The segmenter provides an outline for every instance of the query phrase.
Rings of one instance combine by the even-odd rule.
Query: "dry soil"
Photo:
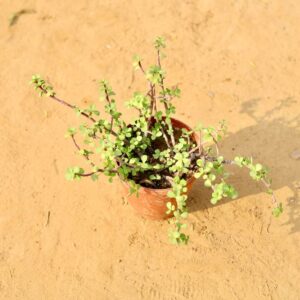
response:
[[[300,299],[300,198],[300,160],[292,153],[300,150],[300,1],[261,0],[175,1],[138,0],[118,1],[0,0],[0,102],[1,167],[0,184],[0,299],[98,299],[102,300],[265,299]],[[275,191],[284,205],[284,215],[278,220],[270,216],[271,201],[259,185],[249,181],[247,173],[232,169],[232,182],[241,192],[238,200],[224,201],[217,206],[210,206],[208,193],[198,181],[190,195],[190,208],[192,212],[188,221],[191,241],[186,248],[169,245],[167,238],[168,223],[143,220],[136,216],[122,195],[118,181],[110,185],[104,177],[97,184],[88,179],[78,182],[67,182],[64,177],[65,168],[74,165],[87,166],[75,153],[72,143],[63,137],[67,128],[80,122],[72,112],[46,98],[41,100],[28,84],[32,74],[39,73],[50,81],[60,97],[81,106],[98,101],[98,79],[109,79],[117,93],[117,100],[128,121],[133,115],[122,106],[135,89],[146,88],[142,77],[131,71],[131,58],[136,52],[142,56],[147,66],[155,59],[151,41],[159,34],[167,38],[166,58],[163,63],[167,70],[169,84],[179,84],[182,90],[182,100],[176,100],[178,118],[192,126],[199,122],[214,125],[225,118],[231,131],[220,147],[227,158],[231,158],[238,154],[251,155],[257,160],[270,167]],[[20,15],[10,27],[9,18],[22,10],[30,10]]]

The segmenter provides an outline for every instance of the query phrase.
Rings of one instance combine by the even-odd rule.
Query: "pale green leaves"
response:
[[[97,109],[95,105],[96,104],[90,104],[92,105],[88,105],[90,106],[86,109],[85,110],[86,113],[91,116],[92,115],[94,115],[99,116],[100,114],[100,113]]]
[[[240,167],[247,166],[252,163],[252,159],[247,158],[245,157],[238,156],[234,158],[234,162]]]
[[[91,178],[93,181],[97,181],[99,179],[99,175],[95,173],[91,175]]]
[[[254,180],[259,181],[266,178],[268,172],[266,168],[260,164],[259,163],[255,164],[254,165],[252,158],[248,158],[237,156],[239,157],[235,157],[234,160],[235,164],[241,167],[245,166],[246,167],[250,170],[250,175]]]
[[[139,55],[134,55],[133,58],[133,68],[136,70],[140,68],[141,63],[141,59]]]
[[[154,140],[157,138],[161,137],[162,135],[161,124],[157,122],[156,122],[152,128],[151,129],[151,139]]]
[[[142,155],[141,157],[141,161],[144,163],[146,163],[146,162],[148,158],[148,156],[146,155]]]
[[[129,189],[130,195],[131,195],[135,194],[138,198],[139,195],[139,191],[140,185],[135,183],[133,180],[131,180],[129,181],[130,191]]]
[[[175,87],[169,88],[165,88],[165,90],[160,93],[164,96],[170,96],[172,98],[174,97],[179,98],[181,95],[181,91],[177,86]]]
[[[273,201],[276,206],[273,209],[272,214],[276,217],[280,216],[283,211],[283,208],[282,203],[277,203],[277,201],[274,193],[272,189],[271,188],[271,181],[268,177],[267,179],[268,172],[267,168],[262,165],[259,163],[254,164],[252,158],[249,158],[238,156],[234,158],[234,163],[240,167],[245,167],[249,169],[250,170],[249,174],[252,179],[256,181],[260,181],[265,185],[267,189],[267,193],[272,196]]]
[[[99,87],[100,99],[102,100],[107,97],[114,96],[115,94],[107,80],[101,80],[99,83]]]
[[[40,96],[46,95],[46,96],[50,97],[54,97],[55,95],[55,93],[52,86],[45,82],[46,81],[39,76],[41,75],[33,75],[31,80],[30,83],[33,84],[35,89],[38,90]]]
[[[169,237],[171,242],[176,245],[186,245],[188,242],[189,238],[190,237],[183,233],[178,230],[171,230],[169,233]],[[186,224],[181,224],[184,225]],[[180,227],[183,228],[185,227]]]
[[[166,213],[169,214],[173,213],[175,220],[170,222],[174,225],[174,229],[170,231],[169,237],[172,243],[179,244],[186,244],[188,241],[188,236],[181,232],[182,229],[186,228],[186,224],[181,223],[181,219],[187,219],[188,213],[186,208],[187,194],[186,196],[187,190],[187,181],[183,179],[176,175],[172,184],[172,188],[167,194],[169,198],[174,198],[176,201],[176,206],[170,202],[167,203],[167,209]]]
[[[190,145],[187,140],[183,138],[179,138],[178,141],[177,145],[176,143],[174,147],[174,148],[176,152],[183,151],[187,151],[189,149]]]
[[[76,128],[72,127],[70,127],[69,129],[68,127],[67,133],[66,131],[65,137],[70,137],[75,135],[77,131]]]
[[[173,244],[180,245],[185,245],[188,243],[189,237],[189,236],[182,232],[182,229],[186,229],[187,227],[188,226],[184,223],[182,223],[178,220],[181,219],[177,216],[180,214],[178,211],[174,211],[175,219],[173,222],[169,222],[174,224],[174,229],[169,231],[169,236],[170,240]],[[187,215],[184,215],[184,219],[186,216]]]
[[[256,164],[254,165],[250,165],[249,167],[250,171],[250,175],[252,178],[253,179],[257,181],[261,180],[265,178],[268,172],[267,173],[267,169],[260,164]]]
[[[162,176],[161,178],[161,175],[157,174],[151,174],[149,177],[150,180],[155,181],[157,180],[161,180]]]
[[[216,204],[219,201],[224,197],[228,197],[232,199],[235,199],[238,195],[237,191],[235,189],[232,185],[228,184],[223,181],[224,182],[218,183],[220,184],[215,184],[213,188],[214,190],[212,194],[211,202],[212,204]]]
[[[77,115],[79,116],[84,113],[85,114],[89,116],[96,115],[94,116],[99,116],[100,114],[100,112],[99,112],[94,104],[90,104],[92,105],[89,105],[89,107],[85,109],[81,109],[77,107],[74,108]]]
[[[230,162],[219,155],[218,143],[226,130],[225,122],[221,122],[218,127],[206,127],[200,124],[192,130],[174,128],[171,117],[175,112],[173,99],[180,96],[181,90],[176,86],[170,88],[165,86],[165,72],[161,66],[162,50],[166,47],[165,40],[159,36],[154,43],[157,55],[157,60],[153,66],[143,68],[140,56],[134,56],[134,67],[141,69],[148,81],[148,89],[142,92],[136,92],[127,103],[128,107],[138,111],[138,117],[126,124],[116,106],[115,94],[109,83],[105,79],[99,82],[100,97],[106,101],[105,110],[108,115],[109,119],[99,119],[100,112],[93,103],[84,110],[56,98],[52,86],[47,83],[38,75],[33,76],[31,82],[41,95],[47,95],[64,104],[75,109],[78,115],[86,117],[91,123],[84,123],[79,126],[79,131],[83,136],[86,146],[82,149],[77,143],[74,136],[78,131],[74,128],[69,128],[66,136],[71,137],[79,154],[85,158],[93,167],[93,172],[84,174],[84,170],[79,167],[68,168],[66,175],[67,180],[78,180],[84,176],[91,176],[92,180],[98,180],[98,172],[102,172],[112,180],[117,174],[123,180],[129,182],[130,188],[130,193],[138,195],[140,185],[165,188],[171,186],[167,196],[173,199],[167,204],[167,214],[171,214],[175,217],[171,221],[174,227],[170,234],[171,240],[177,244],[186,244],[189,237],[181,231],[187,226],[184,222],[188,215],[187,208],[187,181],[192,176],[202,179],[204,185],[212,190],[211,203],[215,204],[225,197],[233,198],[237,197],[237,192],[234,187],[224,181],[226,174],[224,170],[224,164]],[[259,163],[254,164],[251,158],[237,156],[234,160],[235,165],[248,168],[251,176],[254,180],[261,181],[266,185],[267,191],[273,198],[273,202],[276,203],[273,192],[266,177],[267,169]],[[279,216],[283,210],[281,202],[273,209],[273,216]],[[93,162],[93,158],[99,158],[101,162],[97,161]],[[101,168],[97,168],[99,162]]]
[[[85,149],[80,149],[79,152],[80,155],[87,157],[92,154],[93,154],[93,151],[92,151]]]
[[[135,92],[133,96],[130,100],[126,102],[126,104],[128,107],[137,109],[142,114],[140,115],[147,117],[147,119],[150,115],[150,101],[149,97],[148,97],[143,94],[139,92]]]
[[[117,122],[121,115],[121,113],[117,111],[116,103],[114,99],[112,99],[105,105],[105,109],[106,113],[107,113]]]
[[[203,176],[204,182],[204,186],[209,187],[211,187],[216,178],[216,175],[214,174],[206,174],[204,175]]]
[[[166,43],[164,38],[162,37],[157,37],[155,41],[154,42],[154,47],[158,50],[162,48],[165,48],[166,47]]]
[[[166,214],[170,214],[174,212],[176,208],[175,205],[170,202],[168,202],[166,206],[167,206],[167,209]]]
[[[283,213],[283,208],[282,203],[280,203],[279,203],[275,208],[274,207],[272,212],[273,216],[278,217]]]
[[[71,181],[74,180],[80,180],[82,176],[83,173],[84,175],[84,170],[82,168],[78,167],[71,167],[69,168],[68,168],[65,175],[66,179]]]
[[[146,73],[146,78],[153,84],[160,84],[165,77],[165,73],[159,66],[155,65],[154,65],[149,68],[149,69]]]
[[[174,157],[174,162],[175,162],[169,169],[170,171],[175,173],[178,172],[183,173],[187,173],[189,169],[188,169],[191,163],[191,161],[189,157],[189,153],[187,152],[177,152]]]

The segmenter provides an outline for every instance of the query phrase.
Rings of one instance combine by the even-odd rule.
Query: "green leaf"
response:
[[[170,198],[174,198],[176,196],[174,192],[173,191],[169,191],[167,194],[168,197]]]
[[[279,217],[283,212],[283,208],[282,203],[279,203],[277,207],[273,208],[273,209],[272,213],[274,217]]]
[[[197,162],[196,162],[199,167],[203,167],[204,165],[204,161],[202,159],[198,159]]]
[[[67,133],[66,131],[65,137],[69,137],[75,135],[77,131],[76,128],[72,127],[70,128],[68,128]]]
[[[67,169],[65,176],[67,180],[73,180],[77,179],[77,180],[81,179],[81,175],[84,174],[84,170],[82,168],[78,167],[71,167]]]
[[[207,179],[206,181],[205,179],[204,185],[207,187],[211,187],[212,185],[211,180]]]
[[[157,174],[151,174],[149,177],[150,180],[160,180],[161,179],[161,175]]]
[[[187,218],[188,216],[188,212],[183,212],[181,215],[182,218]]]
[[[133,180],[131,180],[129,181],[130,189],[130,195],[135,194],[136,194],[137,198],[139,195],[139,191],[140,185],[135,183]]]
[[[218,201],[218,199],[216,198],[213,198],[212,197],[211,202],[214,206]]]
[[[162,48],[165,48],[166,46],[165,39],[162,37],[157,37],[154,43],[155,48],[158,50]]]
[[[133,164],[132,165],[136,163],[137,161],[137,159],[136,158],[132,158],[129,160],[129,164]]]
[[[155,65],[153,67],[152,65],[146,73],[146,77],[151,83],[156,84],[161,83],[162,79],[166,78],[165,77],[165,73],[159,66]]]
[[[96,174],[91,175],[91,178],[93,181],[97,181],[99,177],[99,175],[95,173]]]
[[[256,164],[255,167],[256,171],[261,171],[263,168],[264,167],[260,164]]]
[[[166,205],[169,210],[172,210],[172,203],[171,202],[167,202],[167,204]]]
[[[139,55],[134,55],[133,58],[133,66],[136,71],[139,67],[140,62],[141,64],[141,59]]]
[[[194,177],[197,179],[201,177],[201,173],[198,172],[194,174]]]

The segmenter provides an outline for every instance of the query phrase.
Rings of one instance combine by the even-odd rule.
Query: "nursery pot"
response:
[[[155,220],[161,220],[166,219],[172,217],[172,214],[167,215],[166,212],[167,208],[166,206],[169,201],[176,206],[176,200],[168,197],[167,195],[171,188],[156,189],[140,186],[138,196],[135,194],[130,195],[129,190],[129,186],[128,182],[121,180],[124,191],[128,201],[132,207],[133,207],[137,214],[145,218]],[[174,128],[182,129],[183,128],[188,129],[186,130],[191,131],[190,127],[178,120],[171,118],[171,121]],[[193,176],[187,179],[187,193],[190,191],[195,180]],[[196,144],[196,137],[193,133],[192,138]]]

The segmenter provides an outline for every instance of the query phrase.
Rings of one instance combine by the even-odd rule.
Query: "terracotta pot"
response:
[[[129,196],[129,185],[126,181],[121,181],[128,201],[138,214],[148,219],[159,220],[170,218],[173,215],[166,215],[166,209],[167,211],[166,204],[171,201],[176,207],[176,199],[170,199],[167,195],[171,188],[163,189],[153,189],[144,187],[140,187],[138,197],[134,194]],[[171,119],[173,127],[178,128],[184,128],[188,130],[192,130],[187,125],[173,118]],[[187,180],[187,192],[189,192],[196,178],[192,177]],[[194,135],[192,137],[196,142],[196,136]]]

